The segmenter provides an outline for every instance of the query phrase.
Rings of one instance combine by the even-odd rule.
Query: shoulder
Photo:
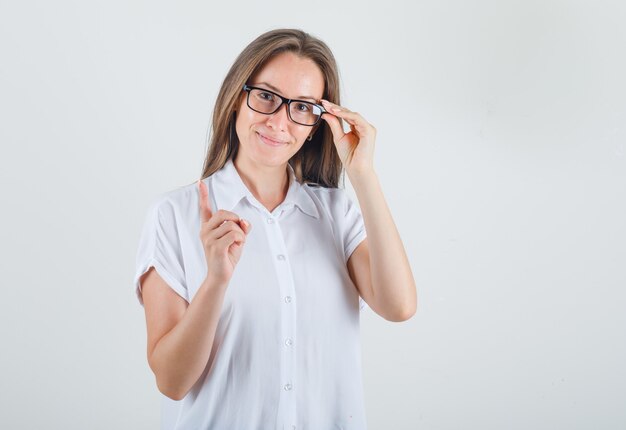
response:
[[[347,192],[344,188],[335,188],[323,187],[310,184],[304,184],[304,190],[312,196],[312,198],[330,214],[332,218],[341,219],[345,215],[352,203],[352,202]]]
[[[158,217],[163,220],[172,220],[188,213],[193,207],[198,208],[198,192],[196,182],[190,184],[184,185],[159,193],[150,200],[148,206],[148,213]]]

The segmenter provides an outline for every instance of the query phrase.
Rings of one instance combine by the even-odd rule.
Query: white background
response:
[[[158,429],[161,397],[147,363],[145,316],[135,297],[132,282],[137,242],[148,202],[158,194],[199,178],[213,104],[225,74],[238,53],[260,33],[279,27],[298,27],[328,42],[339,63],[344,106],[360,113],[378,129],[374,164],[407,251],[418,287],[418,313],[406,323],[390,323],[368,310],[362,314],[363,365],[369,429],[626,429],[626,81],[626,7],[623,1],[415,1],[403,3],[286,2],[38,1],[0,1],[0,171],[2,206],[0,229],[0,283],[2,287],[0,377],[0,428]]]

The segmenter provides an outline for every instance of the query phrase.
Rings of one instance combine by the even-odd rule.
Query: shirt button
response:
[[[286,296],[285,299],[285,301],[286,303],[290,303],[292,299],[291,298],[290,296]]]
[[[271,218],[268,218],[267,221],[268,224],[273,224],[274,222],[275,221]]]
[[[285,342],[285,345],[290,346],[291,346],[293,342],[292,339],[288,338],[287,338]]]
[[[277,259],[280,260],[285,260],[285,256],[283,254],[279,254],[278,256],[277,254]]]
[[[284,387],[285,391],[288,391],[292,389],[292,385],[289,383],[287,383]]]

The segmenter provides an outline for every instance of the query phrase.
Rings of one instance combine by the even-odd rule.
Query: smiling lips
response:
[[[281,146],[286,144],[286,142],[282,142],[273,140],[257,132],[257,133],[262,141],[266,144],[270,146]]]

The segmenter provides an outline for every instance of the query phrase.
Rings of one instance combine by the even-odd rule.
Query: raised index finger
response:
[[[208,221],[212,216],[212,212],[209,205],[208,193],[208,189],[206,185],[203,180],[198,180],[199,196],[199,206],[201,221],[204,222]]]

